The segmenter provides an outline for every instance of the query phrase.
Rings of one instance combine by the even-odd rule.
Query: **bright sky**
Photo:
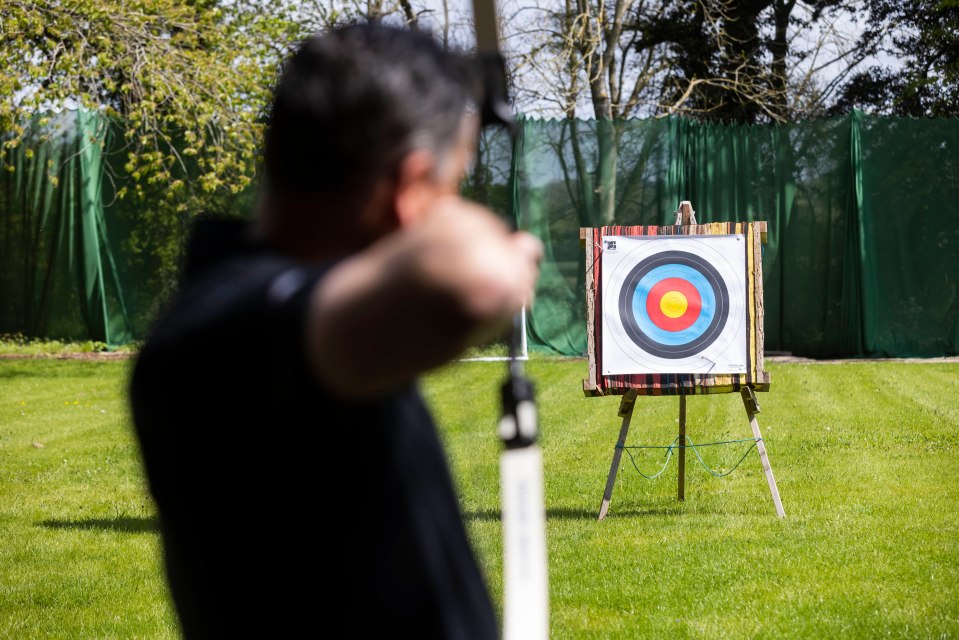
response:
[[[863,30],[865,15],[861,0],[853,0],[829,21],[821,21],[821,28],[792,34],[794,49],[807,49],[812,52],[805,60],[797,62],[792,72],[793,83],[802,83],[809,72],[813,70],[813,82],[821,89],[840,84],[844,79],[843,73],[858,54],[854,44]],[[553,6],[559,10],[564,5],[556,0],[498,0],[497,5],[501,21],[505,21],[505,49],[511,54],[523,54],[536,40],[536,33],[544,23],[543,10]],[[426,0],[413,5],[423,8],[419,18],[422,24],[442,36],[444,24],[449,23],[447,35],[451,44],[468,48],[474,43],[471,0]],[[556,105],[543,101],[525,103],[521,96],[516,106],[522,111],[549,117],[561,115]],[[898,66],[898,61],[888,56],[861,60],[855,68],[862,69],[876,63]],[[520,70],[517,83],[544,82]],[[793,16],[809,16],[810,8],[799,1]]]

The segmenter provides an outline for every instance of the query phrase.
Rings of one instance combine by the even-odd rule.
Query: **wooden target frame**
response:
[[[697,225],[691,203],[684,201],[677,212],[676,224],[668,226],[610,226],[580,229],[580,238],[585,254],[589,377],[582,382],[586,397],[622,395],[618,415],[623,421],[614,453],[599,514],[600,521],[607,515],[622,454],[624,450],[637,396],[679,395],[678,494],[680,502],[685,496],[686,396],[740,392],[778,517],[786,517],[756,417],[761,411],[755,392],[767,392],[770,387],[770,375],[764,369],[762,246],[767,240],[767,222],[715,223]],[[710,236],[742,235],[745,239],[743,260],[745,275],[745,371],[741,373],[631,373],[603,375],[603,290],[602,255],[605,248],[604,239],[609,236],[623,237]]]
[[[747,222],[743,223],[720,223],[661,226],[612,226],[580,229],[580,240],[585,249],[585,255],[589,376],[583,382],[584,393],[589,396],[621,395],[633,390],[638,395],[694,395],[737,392],[746,387],[762,392],[769,391],[770,375],[764,369],[764,360],[762,259],[761,248],[767,237],[766,222]],[[748,296],[746,307],[747,347],[747,365],[745,373],[707,374],[663,373],[602,375],[603,308],[602,291],[602,266],[603,238],[609,236],[651,237],[724,235],[741,234],[745,236],[746,287]]]

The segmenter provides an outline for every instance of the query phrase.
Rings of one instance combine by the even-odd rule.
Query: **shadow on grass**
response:
[[[38,525],[53,529],[91,530],[114,531],[128,533],[159,533],[159,520],[155,517],[128,517],[124,516],[112,519],[107,518],[79,520],[45,520]]]
[[[607,517],[634,518],[669,515],[685,515],[689,513],[686,507],[679,505],[673,506],[651,507],[625,507],[611,509]],[[599,509],[567,508],[548,508],[546,512],[547,520],[598,520]],[[485,509],[468,511],[464,512],[464,519],[468,521],[501,521],[501,511],[497,509]],[[700,510],[700,513],[714,513],[710,510]]]

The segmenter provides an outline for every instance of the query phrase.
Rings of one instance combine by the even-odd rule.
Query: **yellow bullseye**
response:
[[[663,314],[670,318],[677,318],[681,316],[686,312],[688,305],[687,298],[681,293],[677,291],[670,291],[663,295],[660,301],[660,308]]]

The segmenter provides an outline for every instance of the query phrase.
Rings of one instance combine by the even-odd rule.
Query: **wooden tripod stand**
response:
[[[608,512],[622,455],[629,429],[638,393],[635,389],[630,389],[621,399],[618,416],[622,418],[622,425],[614,452],[599,514],[599,520],[603,520]],[[760,411],[757,398],[751,387],[743,387],[740,391],[746,412],[756,443],[762,465],[771,493],[778,517],[786,517],[774,476],[769,461],[756,416]],[[686,410],[686,395],[679,395],[679,426],[678,467],[678,500],[683,501],[685,496]]]

